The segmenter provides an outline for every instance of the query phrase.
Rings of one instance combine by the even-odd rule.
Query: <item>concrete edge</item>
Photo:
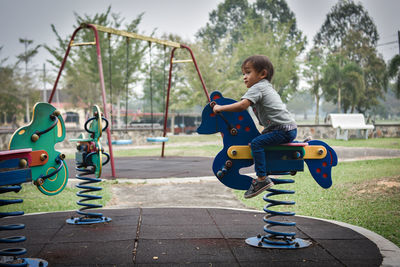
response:
[[[352,229],[353,230],[364,236],[376,244],[380,251],[383,257],[383,260],[381,266],[386,267],[394,267],[399,266],[400,262],[400,248],[393,243],[382,236],[363,227],[357,226],[343,222],[333,220],[318,218],[307,216],[299,215],[295,215],[297,216],[307,218],[315,219],[339,225],[340,226]]]

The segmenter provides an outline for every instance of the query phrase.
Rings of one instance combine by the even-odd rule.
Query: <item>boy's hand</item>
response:
[[[222,106],[217,104],[215,104],[213,108],[213,112],[216,113],[220,113],[222,110]]]

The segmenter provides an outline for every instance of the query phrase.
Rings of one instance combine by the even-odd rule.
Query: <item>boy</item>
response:
[[[297,125],[276,91],[272,87],[271,82],[274,72],[273,66],[268,57],[261,55],[255,55],[246,59],[241,66],[244,78],[244,82],[248,90],[243,96],[240,101],[229,105],[216,105],[212,108],[214,113],[223,112],[239,112],[244,110],[251,106],[260,123],[264,128],[261,135],[253,139],[251,143],[251,148],[253,156],[257,178],[253,180],[251,185],[244,195],[245,198],[250,198],[255,196],[274,185],[270,178],[266,175],[266,168],[264,146],[275,145],[292,142],[296,138],[297,132]]]

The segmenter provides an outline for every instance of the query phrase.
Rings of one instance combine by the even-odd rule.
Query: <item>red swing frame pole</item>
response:
[[[69,43],[59,71],[50,96],[48,102],[51,103],[64,67],[75,37],[76,33],[83,28],[90,28],[93,30],[95,37],[95,41],[97,57],[98,68],[99,72],[100,84],[102,92],[103,110],[104,116],[108,121],[108,115],[107,108],[105,87],[103,70],[100,45],[99,39],[98,32],[97,28],[93,25],[89,24],[84,24],[77,28],[74,32],[71,38]],[[109,149],[112,174],[112,178],[116,178],[115,166],[114,161],[112,146],[111,137],[110,127],[106,128],[107,133],[107,137]]]
[[[168,83],[166,105],[164,117],[163,137],[166,137],[167,129],[167,122],[168,116],[169,102],[171,85],[172,77],[173,61],[175,50],[178,48],[174,47],[171,52],[170,63],[169,74]],[[211,102],[209,94],[207,89],[200,71],[198,67],[197,62],[192,51],[188,46],[181,44],[181,48],[184,48],[188,50],[190,54],[196,70],[203,88],[205,94],[208,102]],[[165,143],[163,141],[162,146],[161,157],[164,157]],[[174,129],[172,129],[172,124],[171,126],[171,130],[174,131]]]

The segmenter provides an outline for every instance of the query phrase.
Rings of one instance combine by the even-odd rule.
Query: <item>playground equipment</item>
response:
[[[104,118],[99,107],[96,105],[92,107],[93,116],[86,121],[85,126],[85,130],[89,133],[89,137],[85,138],[83,134],[77,139],[70,139],[70,141],[78,142],[77,146],[76,159],[77,171],[76,178],[83,180],[76,187],[83,190],[78,192],[76,196],[84,198],[77,202],[78,205],[83,206],[77,212],[81,217],[73,217],[66,220],[67,223],[79,225],[80,224],[92,224],[106,222],[110,222],[112,218],[104,217],[102,213],[85,211],[85,210],[96,208],[102,208],[100,204],[87,203],[87,201],[102,199],[102,196],[89,194],[92,192],[101,191],[101,187],[90,186],[91,184],[101,182],[102,166],[108,163],[110,158],[109,154],[105,153],[101,145],[100,140],[102,133],[108,126],[108,120]],[[95,178],[86,176],[95,174]],[[103,155],[107,156],[104,162],[103,160]],[[103,128],[103,121],[105,122],[105,126]]]
[[[37,103],[33,108],[33,113],[32,120],[29,125],[17,129],[11,138],[8,149],[12,150],[28,148],[32,149],[32,178],[34,183],[43,194],[50,195],[55,195],[62,191],[66,185],[68,180],[68,168],[64,161],[65,156],[53,148],[56,143],[61,142],[65,139],[65,128],[63,119],[58,110],[48,103]]]
[[[251,166],[253,162],[249,142],[260,134],[247,110],[240,112],[232,112],[214,113],[212,108],[215,104],[222,105],[230,104],[237,101],[228,98],[224,98],[221,93],[216,91],[211,94],[211,102],[205,106],[202,112],[202,122],[197,131],[200,134],[210,134],[222,132],[224,147],[215,157],[212,168],[214,173],[221,183],[233,189],[246,190],[250,187],[252,177],[238,173],[241,168]],[[334,150],[324,142],[317,140],[312,140],[305,143],[294,143],[265,147],[267,172],[268,175],[295,175],[297,171],[304,171],[304,161],[308,166],[311,174],[316,182],[322,187],[326,189],[332,185],[331,172],[332,167],[337,165],[337,156]],[[273,231],[272,227],[294,227],[297,223],[284,221],[273,221],[269,218],[276,216],[294,216],[295,212],[286,212],[274,211],[269,208],[280,205],[294,205],[296,202],[270,199],[273,195],[294,194],[294,191],[271,188],[263,199],[268,203],[263,210],[269,214],[263,218],[267,225],[263,228],[267,235],[248,238],[245,242],[253,246],[265,248],[298,248],[310,246],[311,242],[294,237],[296,232]],[[293,179],[284,179],[272,178],[275,184],[295,183]]]
[[[208,101],[210,101],[209,95],[198,66],[192,51],[188,46],[174,42],[141,35],[134,33],[110,28],[99,25],[83,23],[73,32],[62,62],[50,96],[48,102],[51,103],[68,56],[72,47],[75,46],[81,46],[92,45],[96,46],[97,59],[99,74],[99,78],[102,95],[103,109],[105,118],[108,119],[105,87],[102,62],[101,52],[98,32],[100,31],[105,33],[118,35],[128,38],[137,39],[149,42],[150,43],[157,43],[168,47],[172,47],[170,61],[168,84],[164,121],[163,137],[166,137],[169,102],[172,74],[173,64],[183,62],[193,62],[206,96]],[[91,29],[94,34],[95,42],[74,43],[75,36],[81,29]],[[113,177],[116,177],[110,129],[108,127],[107,132],[107,137],[109,149],[112,174]],[[174,54],[177,48],[185,49],[190,53],[191,59],[189,60],[174,60]],[[165,142],[165,138],[162,145],[161,157],[164,157]]]
[[[27,126],[18,129],[13,135],[10,141],[9,150],[5,151],[0,151],[0,194],[4,193],[13,192],[17,193],[22,189],[21,183],[33,182],[43,194],[52,196],[61,192],[67,183],[68,175],[68,170],[67,166],[64,162],[64,155],[54,149],[55,143],[63,141],[65,137],[65,128],[63,119],[55,108],[49,104],[45,103],[38,103],[33,107],[34,113],[31,123]],[[24,248],[7,248],[0,250],[0,266],[48,266],[47,261],[41,259],[23,258],[18,258],[28,251]],[[26,236],[13,236],[0,238],[0,243],[9,243],[13,244],[22,242],[26,240]],[[0,231],[8,231],[21,230],[25,228],[25,224],[8,224],[6,225],[0,225]],[[0,218],[19,216],[23,215],[24,211],[1,211]],[[23,202],[23,199],[0,199],[0,207]]]

